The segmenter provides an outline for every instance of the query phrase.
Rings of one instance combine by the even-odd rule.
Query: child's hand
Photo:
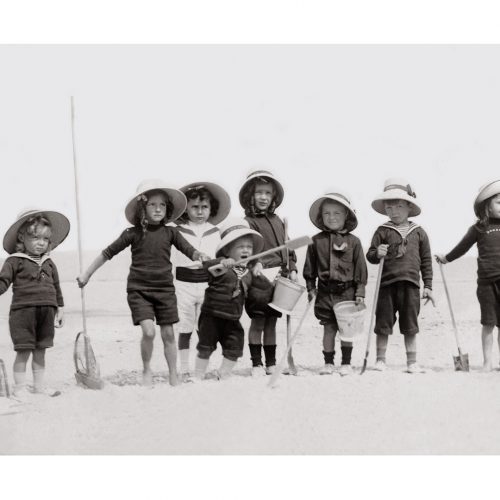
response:
[[[225,268],[229,268],[234,267],[234,266],[236,262],[234,259],[230,258],[225,258],[220,261],[220,264]]]
[[[425,288],[423,292],[422,299],[426,299],[425,303],[423,304],[426,305],[430,300],[433,305],[435,308],[435,300],[433,296],[432,291],[429,289]]]
[[[289,279],[292,281],[297,283],[298,281],[297,271],[294,270],[289,273]]]
[[[191,260],[198,260],[202,262],[210,260],[210,257],[202,252],[198,251],[194,251],[196,252],[193,255],[193,259]]]
[[[314,300],[317,294],[317,290],[318,289],[314,288],[308,291],[308,302],[310,302]]]
[[[252,270],[252,271],[253,276],[260,276],[262,272],[263,266],[263,264],[259,262],[257,262],[254,266]]]
[[[61,328],[64,324],[64,315],[63,308],[58,306],[57,311],[55,316],[54,325],[57,328]]]
[[[355,299],[356,305],[364,305],[365,301],[364,302],[364,297],[358,296]]]
[[[84,273],[79,276],[76,279],[77,282],[79,287],[81,288],[85,287],[88,282],[90,278],[89,276]]]
[[[445,255],[443,254],[436,254],[435,257],[436,262],[441,263],[439,264],[444,264],[448,263],[448,262]]]
[[[377,257],[380,259],[387,256],[389,244],[380,244],[377,248]]]

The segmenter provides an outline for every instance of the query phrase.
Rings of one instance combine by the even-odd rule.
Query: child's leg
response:
[[[320,371],[320,375],[332,374],[334,370],[335,341],[335,337],[337,330],[334,324],[328,323],[323,325],[323,353],[325,365]]]
[[[244,331],[241,323],[237,320],[223,320],[219,338],[222,349],[223,359],[219,370],[219,375],[220,379],[224,379],[230,377],[232,371],[238,359],[243,355],[244,339]]]
[[[263,341],[263,347],[265,355],[266,363],[266,367],[276,366],[276,330],[277,316],[265,317]]]
[[[384,364],[385,366],[386,360],[386,353],[388,342],[388,335],[378,334],[376,336],[376,360],[377,364]]]
[[[154,344],[155,330],[154,322],[150,319],[147,319],[140,322],[141,330],[142,328],[141,351],[141,355],[143,363],[143,385],[152,385],[152,372],[150,366]]]
[[[482,325],[482,339],[483,361],[483,368],[482,370],[486,372],[491,371],[492,367],[492,362],[491,358],[492,356],[493,332],[494,326],[486,325]]]
[[[190,340],[192,332],[186,333],[179,333],[178,343],[178,347],[180,360],[180,370],[182,374],[189,373],[189,358]]]
[[[407,364],[409,368],[412,364],[416,364],[417,352],[417,347],[416,334],[411,335],[409,334],[405,334],[404,337],[407,359]]]
[[[164,354],[168,365],[169,371],[169,381],[170,385],[174,386],[178,384],[177,371],[177,353],[175,337],[173,326],[174,325],[170,324],[166,325],[160,325],[161,335],[164,345]]]
[[[26,368],[27,362],[32,351],[30,350],[16,350],[16,356],[13,367],[14,383],[14,393],[22,392],[26,387]]]
[[[204,379],[209,363],[209,359],[213,351],[215,350],[218,339],[218,333],[220,328],[220,324],[223,320],[201,312],[198,323],[198,332],[199,340],[197,346],[198,353],[196,358],[195,367],[195,377],[198,379]]]
[[[252,362],[252,366],[256,367],[259,366],[263,366],[261,353],[262,349],[262,334],[264,329],[265,323],[266,318],[262,317],[263,318],[255,318],[251,319],[251,322],[248,335],[250,353]]]
[[[44,388],[45,362],[45,353],[46,349],[42,348],[33,350],[32,365],[34,385],[34,393],[43,392]]]

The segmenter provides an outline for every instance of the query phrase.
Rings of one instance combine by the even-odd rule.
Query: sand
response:
[[[81,327],[78,289],[72,280],[74,259],[61,253],[59,264],[67,306],[66,324],[57,334],[54,348],[47,353],[47,381],[63,393],[57,397],[31,396],[25,404],[15,405],[0,397],[0,454],[496,454],[500,452],[500,400],[498,396],[500,372],[481,373],[479,309],[475,295],[475,261],[467,258],[447,267],[461,338],[471,360],[471,373],[453,371],[452,356],[456,351],[444,290],[436,268],[435,294],[439,307],[424,306],[420,315],[419,360],[428,373],[416,375],[405,374],[405,356],[402,336],[396,331],[390,340],[387,360],[389,369],[383,373],[368,370],[363,376],[359,375],[366,343],[367,317],[363,334],[355,344],[353,359],[356,373],[348,377],[320,376],[322,330],[311,311],[294,348],[294,357],[300,371],[297,376],[282,376],[274,390],[267,387],[268,377],[251,378],[247,348],[230,381],[209,380],[169,387],[159,334],[156,339],[154,356],[155,384],[152,389],[139,386],[141,365],[139,349],[140,331],[131,324],[126,301],[123,275],[126,257],[112,264],[87,287],[88,311],[88,329],[106,386],[101,392],[84,389],[75,384],[72,356],[74,338]],[[0,298],[0,354],[10,371],[14,356],[8,333],[8,309],[10,298],[8,293]],[[370,309],[376,268],[371,265],[367,304]],[[285,320],[279,320],[279,357],[285,341]],[[293,314],[293,324],[297,325],[306,303],[302,299]],[[219,349],[210,362],[215,369],[220,362]],[[494,360],[498,367],[498,350],[495,343]],[[243,325],[248,327],[248,318],[243,317]],[[374,344],[369,365],[373,365]]]

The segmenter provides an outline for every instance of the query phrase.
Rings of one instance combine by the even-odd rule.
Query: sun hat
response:
[[[136,189],[136,193],[127,204],[125,210],[125,215],[127,219],[131,224],[135,225],[135,218],[138,202],[145,193],[152,190],[160,190],[166,193],[169,200],[173,205],[173,211],[171,217],[165,220],[167,223],[175,220],[183,214],[186,208],[187,203],[185,195],[180,190],[168,187],[164,181],[159,179],[148,179],[141,182]]]
[[[218,202],[219,206],[217,213],[215,215],[208,218],[208,222],[216,225],[224,220],[229,214],[231,207],[231,202],[229,194],[222,187],[217,184],[209,182],[198,182],[194,183],[191,183],[180,188],[180,191],[185,194],[191,189],[199,189],[203,188],[207,189]]]
[[[485,184],[479,189],[479,192],[474,202],[474,211],[476,216],[480,217],[479,210],[479,205],[484,201],[491,197],[497,195],[495,194],[500,194],[500,180],[496,180]]]
[[[319,212],[323,201],[328,200],[334,201],[346,207],[350,215],[346,220],[345,229],[352,231],[357,227],[358,223],[356,212],[350,201],[350,196],[335,187],[327,191],[324,195],[316,199],[312,204],[309,211],[309,216],[312,223],[321,230],[325,229],[324,225],[318,223]]]
[[[416,195],[409,184],[404,179],[398,178],[390,178],[385,181],[384,186],[384,191],[378,196],[375,199],[372,203],[372,208],[379,213],[383,215],[386,215],[384,204],[385,201],[400,199],[407,201],[410,205],[410,209],[409,216],[417,216],[422,212],[416,201]]]
[[[275,198],[276,207],[282,203],[284,196],[284,191],[282,185],[275,177],[271,172],[267,170],[260,169],[251,172],[242,186],[239,192],[239,198],[240,204],[243,208],[247,208],[244,205],[244,194],[250,182],[255,179],[262,179],[265,181],[272,181],[274,184],[276,189]]]
[[[26,208],[18,214],[16,221],[11,225],[5,234],[3,241],[3,247],[10,255],[16,251],[17,237],[19,230],[23,224],[31,218],[37,215],[41,215],[47,219],[50,223],[52,231],[50,249],[52,250],[62,243],[69,233],[70,227],[70,223],[66,216],[56,211],[43,210],[32,208]]]
[[[220,257],[222,249],[234,241],[241,237],[251,235],[253,240],[253,254],[261,253],[264,243],[262,235],[256,231],[250,228],[248,223],[245,219],[239,218],[232,218],[227,221],[221,226],[220,231],[221,240],[216,249],[216,258]]]

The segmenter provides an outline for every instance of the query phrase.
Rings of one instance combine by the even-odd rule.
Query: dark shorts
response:
[[[127,292],[127,299],[132,315],[133,325],[139,325],[141,321],[149,319],[154,320],[155,318],[158,325],[166,325],[175,323],[179,321],[177,307],[177,300],[174,290],[151,291],[135,290]]]
[[[252,285],[249,289],[245,301],[245,311],[250,318],[281,317],[283,314],[267,305],[272,301],[274,289],[274,285],[263,275],[256,276],[252,277]]]
[[[481,324],[485,326],[495,326],[500,327],[500,294],[499,292],[500,282],[499,281],[492,283],[478,285],[476,294],[480,305],[481,315]]]
[[[198,325],[198,332],[199,340],[197,347],[200,358],[208,359],[212,352],[216,350],[218,341],[221,344],[223,356],[231,360],[235,361],[243,355],[244,339],[244,332],[243,328],[238,320],[232,320],[215,317],[205,313],[201,312]]]
[[[9,317],[9,328],[15,351],[41,349],[53,347],[55,314],[57,308],[53,306],[33,306],[11,310]]]
[[[399,316],[399,326],[401,334],[406,335],[412,335],[418,333],[419,329],[418,324],[418,316],[420,309],[420,288],[412,283],[405,281],[399,281],[380,288],[379,296],[376,311],[376,324],[374,330],[376,334],[387,335],[392,334],[393,328],[396,321],[396,312]]]
[[[316,297],[314,308],[314,312],[316,317],[320,322],[323,325],[329,324],[334,326],[338,331],[338,323],[333,308],[334,305],[343,301],[351,301],[355,299],[355,287],[350,287],[338,294],[319,291]]]

